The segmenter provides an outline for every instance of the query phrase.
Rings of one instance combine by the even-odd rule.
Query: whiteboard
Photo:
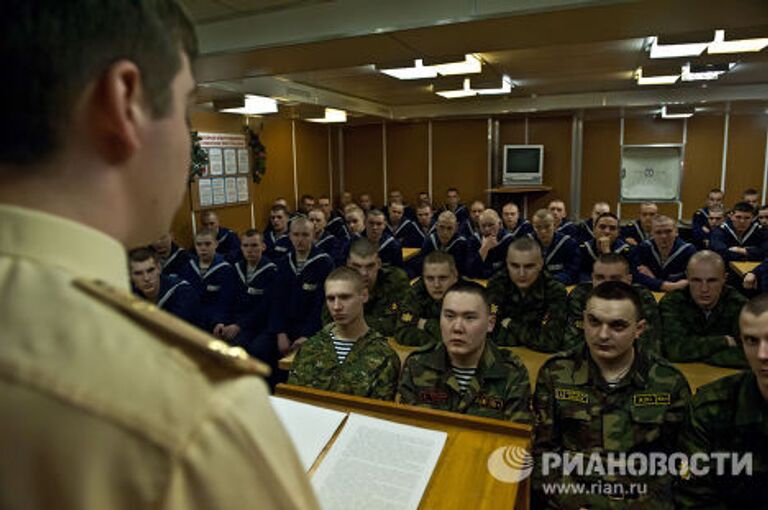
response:
[[[682,170],[682,146],[623,146],[622,151],[621,184],[621,200],[675,201],[679,199]]]

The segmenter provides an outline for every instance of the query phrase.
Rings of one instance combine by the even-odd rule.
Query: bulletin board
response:
[[[224,133],[213,133],[199,132],[200,146],[208,155],[209,163],[192,185],[193,206],[195,210],[234,205],[249,204],[251,200],[250,193],[250,157],[245,135]]]
[[[621,161],[620,190],[621,201],[679,201],[683,162],[683,146],[679,144],[664,145],[626,145],[622,147]]]

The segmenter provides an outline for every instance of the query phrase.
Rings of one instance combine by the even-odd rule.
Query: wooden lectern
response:
[[[443,431],[448,434],[444,448],[420,504],[419,509],[466,510],[528,509],[529,505],[530,478],[518,483],[507,483],[499,481],[490,474],[487,467],[488,457],[500,447],[516,446],[531,451],[531,427],[527,425],[429,409],[358,397],[284,384],[279,384],[276,389],[277,396],[343,412],[353,412],[408,425]],[[321,463],[325,452],[333,447],[333,438],[319,458]]]

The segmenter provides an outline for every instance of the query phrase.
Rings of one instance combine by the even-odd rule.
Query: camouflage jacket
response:
[[[398,392],[401,403],[466,414],[531,424],[530,403],[530,382],[527,370],[520,359],[512,353],[503,354],[491,342],[487,342],[474,377],[466,391],[462,394],[459,384],[452,371],[449,357],[444,344],[440,343],[431,349],[410,357],[405,364]]]
[[[339,363],[331,334],[334,324],[329,324],[305,343],[296,354],[287,383],[292,384],[353,395],[384,400],[394,400],[400,368],[399,358],[380,334],[373,329],[369,329],[364,336],[357,340],[343,363]]]
[[[592,283],[583,283],[577,285],[570,293],[568,297],[568,323],[565,335],[565,348],[569,349],[575,347],[582,346],[584,341],[583,320],[583,314],[586,304],[586,300],[593,287]],[[661,356],[659,341],[659,335],[661,328],[661,322],[657,302],[651,291],[638,285],[633,285],[641,297],[642,307],[642,318],[646,320],[646,329],[638,340],[638,347],[648,352]]]
[[[746,362],[740,342],[738,322],[740,311],[747,299],[732,287],[724,286],[719,301],[707,316],[693,300],[688,289],[680,289],[667,293],[660,303],[659,307],[662,323],[661,343],[665,357],[674,362],[700,362],[729,367],[746,367]],[[733,348],[727,344],[725,335],[730,335],[739,342]]]
[[[502,268],[492,277],[488,284],[488,292],[492,305],[492,309],[496,314],[496,326],[493,337],[499,346],[524,346],[540,352],[556,352],[563,349],[563,341],[567,320],[567,293],[564,286],[543,271],[526,293],[521,292],[509,277],[506,268]]]
[[[409,288],[399,305],[399,320],[396,328],[395,337],[400,344],[417,346],[433,344],[441,341],[440,318],[442,300],[436,301],[430,296],[422,279],[420,279]],[[423,329],[418,328],[419,319],[426,319]]]
[[[627,375],[614,388],[608,385],[594,362],[587,347],[583,346],[554,356],[543,365],[539,372],[533,400],[535,419],[534,455],[536,466],[542,466],[542,454],[547,452],[590,455],[594,453],[601,457],[605,466],[608,452],[673,452],[691,389],[682,373],[663,359],[637,351],[634,362]],[[533,474],[534,507],[575,508],[671,508],[671,477],[655,476],[623,476],[615,474],[583,473],[566,476],[559,470],[546,476],[537,468]],[[584,495],[566,494],[544,496],[542,483],[592,483],[619,483],[625,491],[628,483],[647,483],[648,492],[642,495],[635,494],[615,504],[604,495],[594,494]]]
[[[676,480],[675,501],[677,508],[705,508],[709,509],[752,508],[765,504],[766,489],[768,485],[768,403],[759,390],[754,374],[750,370],[723,378],[700,388],[691,400],[679,441],[679,450],[689,456],[698,453],[725,452],[741,455],[752,453],[752,475],[741,474],[734,477],[731,473],[732,464],[729,458],[725,463],[726,474],[718,475],[713,468],[709,473],[696,475],[689,471]]]

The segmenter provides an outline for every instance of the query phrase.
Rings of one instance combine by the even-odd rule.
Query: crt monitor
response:
[[[542,184],[543,158],[543,145],[504,145],[503,156],[503,185]]]

